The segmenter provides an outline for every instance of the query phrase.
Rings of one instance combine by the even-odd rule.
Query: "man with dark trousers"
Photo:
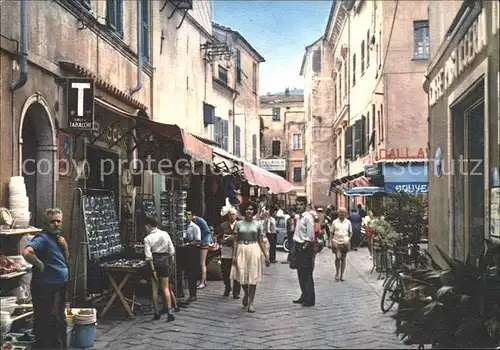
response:
[[[314,219],[310,212],[305,209],[305,203],[299,202],[297,204],[297,213],[301,213],[295,229],[294,237],[295,251],[295,258],[299,282],[301,290],[301,295],[298,299],[293,301],[296,304],[300,304],[305,307],[315,306],[315,290],[313,276],[314,259],[313,242],[315,238],[314,227]]]
[[[185,232],[184,243],[177,250],[177,254],[179,257],[178,263],[182,266],[181,269],[183,270],[188,283],[189,297],[186,301],[189,303],[197,300],[197,282],[200,271],[200,252],[199,248],[201,243],[201,230],[192,220],[193,216],[191,210],[186,210],[186,217],[188,218],[189,222],[188,226]],[[183,280],[178,276],[177,286],[179,297],[184,297]]]

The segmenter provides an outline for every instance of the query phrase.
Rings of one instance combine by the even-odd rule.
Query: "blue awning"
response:
[[[379,193],[383,193],[385,192],[383,187],[377,187],[371,186],[373,187],[357,187],[346,190],[344,193],[345,196],[372,196],[375,194]]]

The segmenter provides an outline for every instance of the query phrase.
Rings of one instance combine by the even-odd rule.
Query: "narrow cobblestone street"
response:
[[[249,314],[241,306],[241,300],[222,297],[222,282],[212,281],[207,289],[200,291],[196,303],[176,314],[177,318],[172,324],[161,321],[152,323],[150,315],[140,315],[133,321],[112,322],[106,326],[102,325],[98,327],[95,348],[100,349],[144,349],[165,348],[172,349],[195,348],[247,348],[251,349],[294,348],[312,349],[317,348],[401,348],[405,346],[394,335],[394,322],[390,315],[383,315],[380,310],[379,303],[381,288],[376,274],[370,274],[371,262],[368,258],[366,248],[359,251],[350,253],[345,282],[335,282],[333,278],[333,262],[332,255],[328,250],[324,250],[317,256],[315,275],[317,302],[314,308],[304,308],[291,303],[300,295],[296,272],[289,269],[287,264],[278,263],[266,269],[264,281],[257,292],[255,307],[258,311],[254,314]],[[278,261],[285,261],[286,257],[285,253],[279,253]]]

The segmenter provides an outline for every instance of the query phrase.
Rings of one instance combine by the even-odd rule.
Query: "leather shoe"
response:
[[[300,298],[296,300],[293,300],[293,303],[296,304],[302,304],[303,302],[304,301]]]
[[[312,304],[303,302],[301,305],[304,307],[312,307],[316,304]]]

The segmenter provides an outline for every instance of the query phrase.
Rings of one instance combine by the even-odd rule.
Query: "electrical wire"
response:
[[[392,22],[389,34],[387,46],[385,52],[383,61],[380,70],[380,75],[375,85],[375,87],[371,93],[372,97],[376,92],[378,84],[379,86],[380,81],[382,78],[387,59],[390,46],[394,29],[397,12],[398,10],[399,0],[396,0],[395,8],[394,10]],[[370,101],[356,115],[350,117],[351,120],[354,119],[360,115],[363,114],[366,109],[372,105],[372,101]]]

